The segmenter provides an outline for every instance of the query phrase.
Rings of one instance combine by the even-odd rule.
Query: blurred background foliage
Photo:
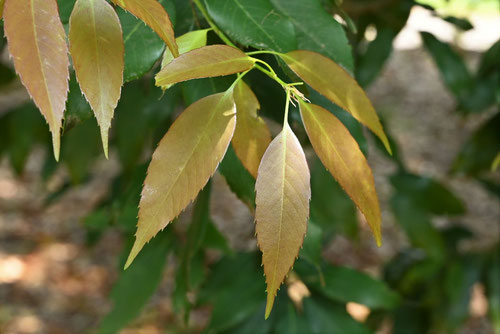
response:
[[[171,333],[417,333],[454,333],[470,318],[471,293],[480,286],[487,301],[488,323],[485,330],[500,333],[500,222],[492,223],[495,242],[479,247],[463,247],[476,236],[467,226],[457,223],[466,212],[468,194],[458,194],[446,185],[447,181],[416,173],[408,167],[399,143],[391,137],[394,156],[385,158],[392,167],[386,183],[390,187],[384,209],[384,217],[392,215],[408,241],[394,251],[390,258],[368,271],[342,264],[327,251],[333,240],[341,235],[358,252],[378,252],[372,245],[366,247],[365,227],[354,205],[317,159],[310,154],[312,194],[310,223],[303,248],[292,272],[281,289],[270,319],[264,322],[265,286],[258,252],[251,240],[249,248],[211,217],[210,202],[220,194],[209,183],[189,210],[145,247],[129,270],[120,271],[133,241],[140,193],[151,153],[178,113],[185,107],[202,97],[226,89],[234,78],[201,79],[176,85],[164,93],[154,85],[153,78],[165,46],[154,33],[128,13],[118,9],[125,39],[125,84],[113,123],[111,140],[113,175],[105,194],[94,203],[78,228],[84,229],[86,247],[91,250],[109,230],[118,231],[123,241],[122,254],[113,261],[114,270],[119,273],[109,295],[109,312],[83,332],[115,333],[131,325],[168,275],[172,277],[170,318],[164,321],[164,331]],[[471,12],[499,17],[500,3],[496,0],[375,0],[263,0],[241,1],[237,8],[231,0],[205,0],[204,4],[217,25],[234,41],[248,50],[258,47],[281,51],[308,49],[320,52],[340,63],[366,88],[378,78],[392,52],[395,41],[415,8],[424,8],[434,17],[450,24],[460,31],[474,29],[469,19]],[[50,152],[49,132],[43,119],[31,102],[5,104],[0,111],[0,158],[22,179],[29,156],[36,150],[44,190],[43,207],[50,207],[68,192],[101,177],[92,171],[102,158],[97,124],[72,74],[64,126],[61,161],[56,165]],[[500,40],[478,56],[478,64],[471,67],[455,44],[443,41],[430,32],[421,31],[423,45],[439,70],[442,81],[456,101],[454,111],[465,121],[480,113],[482,122],[467,140],[450,167],[446,177],[472,179],[498,200],[500,185],[498,174],[491,171],[491,164],[500,150]],[[243,168],[231,148],[218,169],[230,189],[250,211],[254,210],[254,178]],[[273,130],[273,121],[281,122],[284,100],[282,89],[256,71],[247,80],[260,100],[263,115]],[[190,0],[162,0],[175,26],[176,36],[208,25]],[[382,145],[345,112],[305,87],[304,92],[313,101],[327,108],[344,122],[368,156]],[[0,66],[0,90],[8,94],[20,85],[6,56]],[[281,77],[296,81],[291,72],[275,57],[264,56],[278,71]],[[66,27],[74,0],[58,0],[61,17]],[[291,115],[298,137],[305,143],[305,136],[297,112]],[[214,33],[209,33],[209,43],[220,42]],[[5,56],[5,40],[2,36],[0,46]],[[407,77],[407,85],[412,85],[412,77]],[[272,14],[274,22],[265,21]],[[3,325],[0,311],[0,332]]]

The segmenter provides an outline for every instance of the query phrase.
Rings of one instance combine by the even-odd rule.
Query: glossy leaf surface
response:
[[[271,134],[264,120],[257,115],[257,110],[261,109],[259,102],[249,86],[241,80],[234,89],[234,98],[237,110],[237,120],[236,129],[232,141],[232,145],[239,159],[252,176],[256,179],[258,169],[263,155],[271,141]]]
[[[4,15],[5,31],[8,41],[9,51],[13,58],[16,71],[33,99],[48,123],[52,135],[53,147],[55,158],[59,160],[60,142],[60,130],[67,97],[69,73],[69,61],[64,29],[59,18],[56,0],[33,0],[29,1],[9,0],[5,2]]]
[[[148,175],[145,181],[141,196],[138,226],[135,243],[127,261],[126,267],[128,267],[140,250],[154,235],[167,226],[196,196],[200,190],[204,187],[224,156],[234,131],[235,125],[235,106],[230,92],[207,96],[191,105],[179,116],[158,145],[148,169]]]
[[[373,232],[378,245],[381,245],[381,233],[380,229],[381,219],[381,215],[372,172],[370,167],[359,147],[357,143],[342,123],[331,113],[319,106],[306,103],[301,100],[300,105],[301,115],[309,138],[316,152],[324,165],[353,200],[364,215]]]
[[[212,45],[193,50],[182,55],[175,59],[164,67],[156,76],[156,86],[165,87],[176,83],[193,79],[220,76],[232,74],[248,70],[253,67],[254,61],[244,53],[236,48],[224,45]]]
[[[365,125],[373,131],[382,141],[388,151],[391,151],[388,140],[373,106],[364,91],[352,77],[347,72],[334,62],[326,57],[314,52],[302,50],[290,52],[282,56],[285,61],[292,70],[302,79],[314,89],[327,98],[352,114],[357,120]]]
[[[165,43],[176,57],[179,55],[177,44],[175,38],[173,27],[168,14],[161,4],[155,0],[111,0],[116,4],[128,11],[141,20],[154,30]]]
[[[232,39],[245,46],[249,46],[283,52],[288,52],[297,48],[293,24],[283,15],[274,10],[269,0],[205,0],[209,14],[215,21],[220,28]]]
[[[77,0],[70,19],[70,29],[69,36],[71,53],[76,76],[82,91],[92,108],[96,117],[101,130],[101,136],[105,155],[108,156],[108,134],[114,112],[121,94],[121,87],[123,83],[124,59],[124,47],[120,22],[113,8],[104,0]]]
[[[310,0],[306,1],[300,0],[271,0],[272,4],[292,22],[296,32],[297,37],[298,49],[314,51],[322,54],[332,59],[352,73],[354,65],[350,46],[342,25],[335,20],[332,15],[326,12],[320,0]]]
[[[207,42],[207,34],[210,29],[204,29],[202,30],[197,30],[189,32],[177,38],[177,42],[179,50],[179,54],[183,54],[196,49],[206,46]],[[162,68],[171,62],[175,58],[170,49],[166,49],[164,53],[161,66]]]
[[[309,214],[309,202],[311,194],[309,168],[303,151],[298,140],[287,123],[286,123],[282,131],[272,142],[265,153],[259,168],[256,186],[256,232],[258,245],[264,255],[262,259],[267,285],[267,292],[266,319],[271,311],[277,291],[298,255],[299,250],[302,245],[307,228],[307,221]]]

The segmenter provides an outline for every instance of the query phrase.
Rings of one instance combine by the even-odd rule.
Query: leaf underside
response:
[[[232,145],[236,154],[242,163],[254,178],[256,178],[261,159],[265,152],[271,141],[271,134],[264,120],[257,115],[257,110],[260,110],[260,105],[255,95],[249,87],[241,80],[234,89],[234,98],[237,110],[237,120],[236,129],[232,141]]]
[[[267,286],[266,319],[270,314],[277,291],[288,273],[297,257],[307,229],[307,222],[309,214],[309,202],[311,194],[309,168],[303,151],[298,140],[287,123],[281,133],[273,140],[265,153],[259,168],[256,186],[256,232],[258,245],[263,254],[262,259]]]
[[[245,71],[251,69],[255,61],[240,50],[236,48],[224,45],[212,45],[190,51],[176,58],[164,67],[156,76],[156,85],[165,88],[176,83],[193,79],[211,77],[222,76]]]
[[[319,106],[300,101],[300,111],[305,128],[312,145],[323,164],[348,194],[364,215],[374,234],[377,244],[381,245],[381,215],[372,172],[370,167],[358,144],[349,131],[332,113]]]
[[[375,110],[363,89],[358,84],[345,70],[330,59],[320,54],[314,52],[302,50],[298,50],[282,55],[283,59],[288,65],[297,75],[314,89],[333,102],[353,115],[353,117],[373,131],[381,140],[384,144],[387,150],[391,152],[389,143]]]
[[[229,92],[212,95],[202,99],[189,106],[177,119],[160,142],[152,157],[142,192],[139,208],[139,217],[135,242],[125,266],[127,268],[144,245],[148,241],[180,214],[206,184],[215,171],[218,165],[224,156],[234,132],[236,119],[234,102],[230,90]]]
[[[120,97],[123,82],[124,62],[124,47],[120,22],[115,10],[105,0],[77,0],[70,18],[69,40],[74,69],[82,91],[92,108],[101,129],[101,136],[105,155],[108,156],[108,133],[116,106]]]
[[[65,39],[65,32],[59,17],[56,0],[9,0],[5,2],[4,13],[4,27],[10,53],[13,58],[16,71],[19,75],[23,84],[48,123],[51,131],[55,158],[59,160],[60,142],[60,131],[68,92],[69,68],[68,50]]]

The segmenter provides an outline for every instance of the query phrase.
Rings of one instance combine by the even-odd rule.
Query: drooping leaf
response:
[[[227,92],[209,96],[189,106],[175,121],[159,144],[153,155],[148,171],[148,175],[145,181],[141,197],[138,226],[135,242],[126,264],[127,268],[143,246],[157,233],[164,228],[194,199],[200,190],[204,187],[222,159],[226,151],[234,131],[236,121],[235,116],[236,112],[231,90]]]
[[[353,200],[364,215],[374,235],[378,245],[381,245],[381,233],[380,229],[381,219],[381,215],[372,172],[370,167],[367,162],[357,143],[344,126],[335,116],[326,110],[319,106],[301,101],[300,106],[301,115],[309,138],[312,144],[314,149],[325,166]]]
[[[207,42],[207,34],[210,29],[204,29],[202,30],[197,30],[189,32],[177,38],[177,42],[179,50],[179,54],[183,54],[196,49],[206,46]],[[175,58],[170,49],[166,49],[164,53],[161,67],[163,68],[168,64]]]
[[[342,108],[351,113],[357,120],[365,125],[373,131],[382,141],[389,152],[391,151],[389,143],[375,110],[362,88],[358,84],[347,72],[334,62],[326,57],[314,52],[302,50],[298,50],[282,55],[283,59],[296,74],[314,89]]]
[[[257,110],[261,109],[259,102],[250,88],[241,80],[234,89],[234,98],[237,110],[237,118],[238,120],[232,142],[236,154],[246,168],[254,178],[256,178],[261,159],[265,152],[271,141],[271,134],[264,120],[257,115]]]
[[[172,52],[172,53],[176,58],[179,54],[178,47],[175,38],[173,27],[167,12],[157,0],[111,0],[116,4],[128,11],[141,20],[157,33],[159,37],[163,40]]]
[[[297,35],[298,49],[314,51],[322,54],[332,59],[339,64],[352,73],[354,64],[350,46],[345,33],[341,24],[336,21],[333,16],[326,12],[320,0],[310,0],[306,1],[300,0],[270,0],[276,9],[287,16],[293,24]]]
[[[245,71],[251,69],[254,64],[254,60],[238,49],[224,45],[212,45],[193,50],[182,55],[175,59],[164,67],[156,76],[156,86],[165,87],[176,83],[193,79],[220,76],[232,74]]]
[[[297,257],[303,242],[307,227],[307,221],[309,214],[309,202],[311,194],[309,168],[303,151],[297,138],[287,123],[285,123],[283,130],[271,143],[263,156],[259,169],[256,184],[256,232],[258,245],[263,254],[262,260],[267,284],[267,293],[266,318],[269,316],[278,290],[285,277],[288,273]]]
[[[124,46],[120,21],[114,9],[104,0],[77,0],[70,18],[69,40],[74,69],[82,91],[92,108],[96,117],[101,130],[101,137],[105,155],[108,158],[108,134],[111,123],[121,92],[121,87],[123,83],[124,59]]]
[[[117,333],[136,317],[138,316],[141,310],[158,286],[161,280],[167,258],[167,255],[171,247],[172,238],[168,231],[164,231],[147,246],[128,271],[123,271],[115,284],[111,293],[111,299],[113,303],[113,308],[103,319],[100,325],[99,332],[103,334],[112,333]]]
[[[220,28],[232,39],[245,46],[251,46],[257,48],[262,48],[282,52],[286,52],[297,49],[297,46],[293,24],[284,16],[274,10],[269,0],[205,0],[209,14]]]
[[[60,142],[60,130],[67,97],[69,73],[68,49],[65,40],[65,31],[59,18],[56,0],[33,0],[29,1],[9,0],[5,2],[4,17],[5,33],[7,37],[9,52],[13,58],[16,71],[20,75],[21,80],[48,123],[52,135],[53,147],[55,159],[59,160]]]

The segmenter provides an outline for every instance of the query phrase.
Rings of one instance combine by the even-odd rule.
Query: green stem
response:
[[[193,0],[193,1],[196,5],[210,26],[214,31],[221,39],[225,43],[230,46],[235,47],[236,47],[234,43],[221,31],[215,23],[210,17],[206,9],[203,5],[200,0]]]
[[[291,90],[288,86],[286,89],[286,100],[285,113],[283,125],[284,126],[287,124],[288,120],[289,108],[290,106]]]

